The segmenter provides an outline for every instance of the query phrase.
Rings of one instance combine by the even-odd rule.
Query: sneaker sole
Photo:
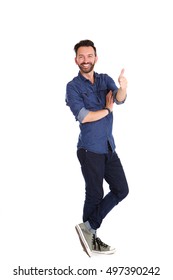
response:
[[[92,255],[92,253],[85,238],[81,229],[79,225],[76,225],[75,228],[79,237],[81,244],[84,250],[90,258]]]
[[[97,251],[93,250],[91,251],[95,254],[97,254],[110,255],[115,253],[115,249],[108,251]]]

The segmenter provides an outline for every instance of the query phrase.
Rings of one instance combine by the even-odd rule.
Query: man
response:
[[[97,236],[96,231],[101,225],[104,218],[112,209],[116,205],[128,195],[128,186],[121,162],[115,150],[115,145],[112,133],[113,117],[113,111],[114,103],[123,104],[126,98],[127,81],[124,75],[124,69],[122,70],[118,79],[120,87],[117,87],[113,79],[106,74],[99,74],[94,71],[94,66],[98,59],[96,48],[93,42],[89,40],[82,40],[74,46],[75,55],[75,62],[80,69],[77,77],[68,83],[66,89],[66,103],[70,108],[76,119],[80,124],[80,133],[77,146],[77,154],[81,167],[82,172],[85,182],[85,199],[83,211],[83,222],[79,224],[75,227],[79,236],[79,238],[85,252],[90,256],[94,253],[107,254],[115,253],[115,249],[101,241]],[[104,197],[103,184],[103,179],[107,182],[110,190],[108,194]]]

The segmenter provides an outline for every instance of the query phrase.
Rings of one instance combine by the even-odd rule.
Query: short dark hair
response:
[[[96,47],[95,47],[93,42],[91,40],[85,39],[87,40],[82,40],[74,46],[74,50],[77,55],[77,52],[80,46],[81,47],[86,47],[84,46],[88,47],[91,46],[94,50],[95,51],[95,55],[97,55]]]

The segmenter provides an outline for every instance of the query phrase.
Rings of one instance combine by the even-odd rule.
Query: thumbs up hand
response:
[[[126,70],[122,69],[120,74],[118,78],[118,80],[120,87],[122,90],[126,90],[127,86],[127,80],[124,76],[124,71]]]
[[[124,71],[126,70],[122,69],[120,74],[118,78],[118,83],[119,81],[120,86],[117,92],[116,97],[116,102],[117,104],[121,104],[124,103],[127,93],[126,95],[127,84],[127,80],[124,76]]]

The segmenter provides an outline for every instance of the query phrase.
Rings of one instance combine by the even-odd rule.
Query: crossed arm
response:
[[[127,84],[127,80],[124,76],[124,70],[123,68],[118,79],[119,85],[120,83],[120,87],[118,90],[116,94],[116,101],[120,103],[124,101],[126,98],[127,92],[126,94]],[[96,121],[108,115],[109,113],[109,111],[104,109],[96,111],[89,111],[87,115],[84,118],[82,122],[83,123]],[[112,112],[113,110],[114,100],[113,96],[112,91],[109,91],[107,95],[106,96],[106,108],[107,108]]]

